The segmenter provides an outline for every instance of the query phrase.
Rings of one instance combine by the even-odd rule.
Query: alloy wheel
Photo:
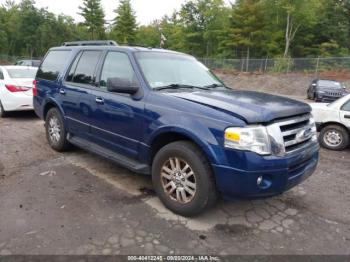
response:
[[[169,196],[172,200],[182,204],[186,204],[192,201],[196,194],[196,177],[194,172],[189,164],[184,160],[177,157],[172,157],[167,160],[164,164],[161,169],[161,180],[164,192]]]

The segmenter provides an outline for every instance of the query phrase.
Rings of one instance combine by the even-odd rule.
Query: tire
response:
[[[343,127],[338,125],[330,125],[323,128],[320,133],[319,139],[321,146],[328,149],[338,151],[344,150],[349,144],[349,134],[347,130]]]
[[[56,108],[51,108],[48,112],[46,116],[45,123],[46,135],[48,142],[51,147],[52,148],[57,151],[60,152],[66,151],[69,147],[70,145],[67,139],[67,134],[66,130],[60,111]]]
[[[164,146],[155,156],[152,167],[152,176],[153,184],[158,196],[166,207],[175,213],[187,217],[191,217],[199,214],[213,205],[214,205],[217,199],[217,193],[214,178],[208,161],[199,148],[190,142],[186,141],[178,141]],[[180,172],[172,174],[176,169],[181,170]],[[182,191],[185,195],[185,198],[181,193]],[[186,173],[189,178],[185,178]],[[187,169],[184,168],[188,165]],[[179,166],[180,168],[175,168]],[[170,186],[165,186],[170,184]]]
[[[7,113],[4,109],[0,100],[0,118],[3,118],[7,116]]]

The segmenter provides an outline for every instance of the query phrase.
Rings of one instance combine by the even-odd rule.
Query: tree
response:
[[[221,49],[222,49],[225,56],[229,56],[235,54],[235,56],[241,57],[244,53],[248,59],[253,50],[255,54],[259,54],[259,51],[262,50],[265,23],[264,20],[264,11],[263,6],[261,1],[257,0],[239,0],[236,4],[232,9],[230,19],[230,26],[226,30],[225,37],[222,43]]]
[[[102,10],[101,0],[85,0],[83,1],[83,5],[78,8],[82,11],[78,14],[84,17],[85,21],[83,24],[84,25],[88,28],[88,31],[91,35],[90,36],[93,40],[98,38],[101,39],[105,38],[105,31],[104,27],[105,23],[105,15],[103,9]]]
[[[112,35],[116,39],[118,43],[124,44],[128,44],[130,45],[135,43],[136,37],[136,33],[137,27],[135,11],[133,10],[131,5],[130,0],[120,0],[120,3],[117,9],[115,10],[116,16],[114,20],[114,26],[112,30]]]

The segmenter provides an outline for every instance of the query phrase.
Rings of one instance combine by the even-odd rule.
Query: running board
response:
[[[72,144],[78,147],[96,154],[101,156],[118,164],[136,173],[143,174],[150,174],[150,167],[147,165],[139,162],[110,150],[102,147],[96,144],[85,139],[79,138],[74,136],[68,135],[68,141]]]

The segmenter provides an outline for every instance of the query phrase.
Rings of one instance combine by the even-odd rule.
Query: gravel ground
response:
[[[262,200],[225,202],[221,200],[215,208],[196,218],[188,219],[175,215],[164,208],[153,192],[150,177],[137,175],[99,157],[78,149],[62,154],[55,152],[47,145],[44,132],[43,122],[30,112],[13,114],[8,118],[0,119],[0,255],[13,254],[134,254],[322,254],[350,254],[350,174],[350,151],[336,152],[321,150],[321,160],[316,173],[301,185],[280,196]]]
[[[281,74],[271,75],[268,74],[264,75],[248,74],[233,74],[223,73],[217,72],[218,76],[229,86],[235,89],[244,90],[258,91],[276,94],[291,96],[297,98],[306,98],[307,89],[312,81],[316,76],[304,74],[291,74],[285,75]],[[329,75],[320,76],[325,79],[333,79],[339,81],[343,83],[348,87],[347,89],[350,93],[350,81],[349,79],[350,75],[345,78],[341,75],[337,75],[333,76],[331,74]]]

